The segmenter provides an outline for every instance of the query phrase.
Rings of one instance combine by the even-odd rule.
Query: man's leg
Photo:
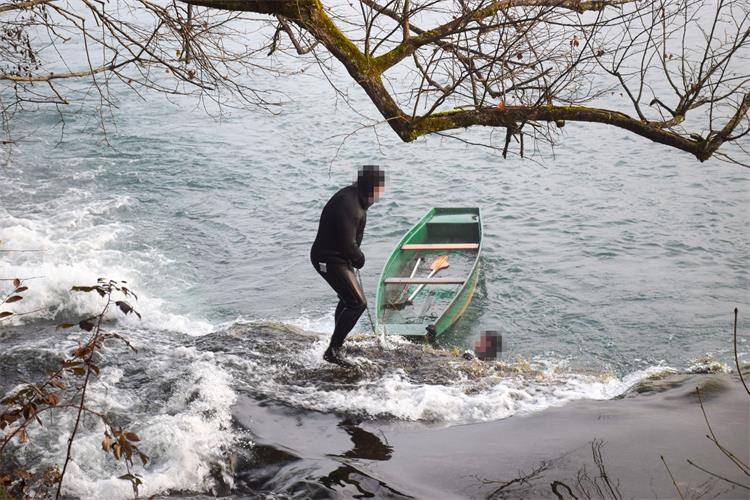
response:
[[[334,324],[338,323],[338,320],[340,315],[344,308],[344,301],[340,298],[334,314],[335,322]]]
[[[339,293],[339,287],[338,282],[335,277],[330,275],[333,270],[330,268],[328,263],[321,263],[311,259],[314,268],[336,292],[339,299],[334,314],[334,325],[338,323],[339,317],[345,306],[345,302]],[[331,267],[334,264],[330,264]]]
[[[367,307],[365,295],[352,269],[345,265],[335,265],[328,268],[333,272],[329,272],[330,283],[338,293],[341,299],[339,303],[343,303],[331,340],[330,347],[337,351],[341,348],[346,337],[356,324],[358,320]]]
[[[338,351],[341,347],[346,337],[366,308],[366,299],[363,291],[354,273],[353,269],[345,264],[327,263],[325,272],[319,272],[334,290],[340,299],[335,312],[335,327],[329,346],[324,357],[328,361],[348,366],[350,365],[338,355]]]

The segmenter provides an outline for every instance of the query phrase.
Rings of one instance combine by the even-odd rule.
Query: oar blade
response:
[[[432,271],[437,272],[435,271],[449,267],[448,259],[448,255],[442,255],[438,257],[433,262],[431,266]]]

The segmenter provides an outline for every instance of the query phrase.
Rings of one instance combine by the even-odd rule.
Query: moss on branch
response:
[[[421,136],[442,131],[477,126],[485,126],[511,128],[517,128],[519,124],[526,122],[579,122],[600,123],[622,128],[658,143],[665,144],[690,153],[702,161],[710,157],[712,152],[707,152],[707,142],[687,138],[649,123],[636,119],[618,111],[582,106],[560,106],[546,105],[537,107],[515,106],[507,106],[503,109],[493,108],[485,108],[473,110],[457,110],[435,113],[418,119],[414,122],[409,134],[404,140],[410,142]]]

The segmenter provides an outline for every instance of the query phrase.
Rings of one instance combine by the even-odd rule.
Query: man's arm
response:
[[[360,221],[357,216],[358,208],[352,205],[351,200],[345,199],[337,211],[340,247],[340,251],[344,254],[344,258],[350,261],[354,267],[359,268],[363,267],[365,262],[365,257],[358,245],[362,238],[362,233],[360,230]]]
[[[360,247],[361,247],[362,240],[363,238],[363,234],[366,222],[366,211],[364,215],[362,218],[359,222],[356,238],[356,242],[359,248]]]

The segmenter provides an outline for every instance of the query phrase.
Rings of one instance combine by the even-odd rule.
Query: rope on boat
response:
[[[372,317],[369,305],[369,301],[366,301],[366,308],[373,336],[378,344],[381,350],[386,347],[385,328],[383,325],[383,335],[379,336],[376,330],[375,324]],[[359,269],[356,269],[356,274],[360,284],[364,292],[364,286],[361,277]]]

